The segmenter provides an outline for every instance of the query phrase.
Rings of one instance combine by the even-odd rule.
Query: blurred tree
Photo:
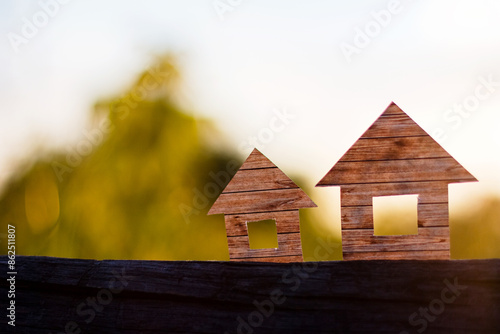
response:
[[[142,74],[129,90],[121,98],[97,104],[91,119],[92,126],[66,154],[54,153],[40,158],[23,174],[12,180],[0,201],[0,222],[17,226],[17,249],[19,254],[86,258],[141,259],[228,259],[224,222],[220,217],[204,215],[239,165],[233,156],[219,152],[212,137],[218,134],[208,121],[195,119],[182,111],[176,99],[180,78],[171,57],[161,57],[156,64]]]

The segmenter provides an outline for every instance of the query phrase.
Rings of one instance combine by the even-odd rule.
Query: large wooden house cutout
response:
[[[450,244],[448,202],[448,184],[452,183],[478,181],[466,170],[402,110],[392,102],[383,113],[341,158],[316,186],[341,186],[341,221],[343,256],[344,260],[381,259],[450,259]],[[382,236],[374,235],[372,200],[373,196],[388,196],[414,194],[418,195],[418,234]]]
[[[255,148],[208,212],[209,215],[216,214],[224,214],[226,227],[230,259],[232,261],[298,262],[302,260],[302,253],[300,231],[299,209],[316,207],[313,201],[290,179],[274,164]],[[250,249],[247,223],[271,219],[275,221],[276,225],[278,248]]]

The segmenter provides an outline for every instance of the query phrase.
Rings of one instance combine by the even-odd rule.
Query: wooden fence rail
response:
[[[2,303],[1,332],[31,333],[256,333],[500,333],[500,260],[352,261],[309,263],[207,262],[122,261],[113,260],[103,261],[40,257],[17,257],[16,296],[16,328],[8,325],[6,303]],[[2,278],[0,282],[0,294],[5,302],[10,285],[7,279],[7,256],[1,256]]]

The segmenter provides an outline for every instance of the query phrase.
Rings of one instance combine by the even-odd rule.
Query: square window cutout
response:
[[[413,235],[418,234],[418,195],[399,195],[395,196],[381,196],[373,197],[373,212],[374,234],[379,236],[386,235]]]
[[[250,249],[261,249],[278,248],[277,231],[276,222],[273,218],[268,220],[263,220],[259,221],[247,222],[247,228],[249,240],[249,245]]]

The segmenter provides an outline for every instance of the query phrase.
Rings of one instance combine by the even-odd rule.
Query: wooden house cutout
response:
[[[344,260],[383,259],[450,259],[450,244],[448,202],[448,184],[453,183],[478,181],[452,157],[431,137],[404,112],[392,102],[383,113],[341,158],[316,186],[341,186],[341,220],[343,256]],[[406,194],[418,194],[418,234],[382,236],[374,235],[372,197],[380,196],[405,195]]]
[[[256,149],[254,149],[208,212],[209,215],[216,214],[224,214],[226,227],[230,259],[232,261],[296,262],[302,261],[302,251],[301,247],[299,209],[316,207],[315,203],[288,177],[274,164]],[[269,219],[275,220],[277,234],[278,248],[250,249],[247,223]]]

